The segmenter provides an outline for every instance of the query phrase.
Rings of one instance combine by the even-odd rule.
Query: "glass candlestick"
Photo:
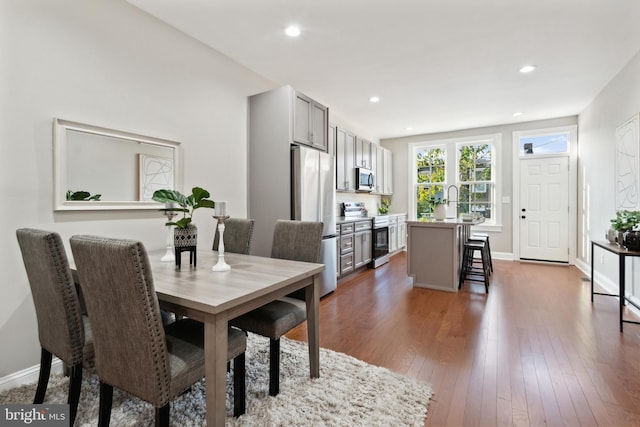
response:
[[[217,215],[213,217],[216,218],[218,222],[219,241],[218,244],[218,259],[217,264],[212,267],[212,271],[222,272],[223,271],[228,271],[232,268],[224,261],[224,231],[225,227],[224,222],[230,216],[217,216]]]
[[[161,261],[166,262],[174,262],[175,260],[174,239],[172,231],[174,226],[170,225],[167,225],[167,238],[166,240],[167,250],[165,254],[161,259]],[[167,222],[171,222],[178,213],[167,209],[173,208],[172,204],[167,204],[166,208],[163,210],[164,214],[167,218]]]

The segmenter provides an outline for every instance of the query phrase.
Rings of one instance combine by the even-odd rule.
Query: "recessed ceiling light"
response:
[[[413,127],[409,126],[405,128],[407,129],[405,130],[409,131],[413,130]]]
[[[289,25],[285,30],[285,34],[290,37],[298,37],[301,33],[300,29],[298,26],[294,25]]]
[[[536,66],[532,65],[524,65],[519,71],[522,73],[529,73],[535,70],[536,68]]]
[[[513,113],[514,118],[515,117],[520,116],[524,113],[522,112],[517,112]]]
[[[374,103],[376,103],[380,101],[380,98],[376,96],[373,96],[369,98],[369,102]]]

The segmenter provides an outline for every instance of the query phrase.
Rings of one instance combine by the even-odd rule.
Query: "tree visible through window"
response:
[[[492,219],[493,194],[492,171],[492,150],[490,144],[462,144],[458,146],[458,175],[457,184],[459,188],[459,213],[479,213],[487,219]]]
[[[432,212],[431,199],[443,198],[446,167],[446,150],[440,147],[435,148],[422,148],[418,149],[416,154],[417,170],[417,215],[418,218],[425,217]]]
[[[500,142],[500,134],[479,137],[421,143],[413,144],[412,158],[415,169],[413,177],[413,194],[417,218],[427,217],[433,212],[433,200],[449,199],[448,215],[473,213],[482,215],[488,224],[495,224],[500,218],[496,216],[496,201],[499,191],[497,186],[498,180],[495,169],[496,157]]]

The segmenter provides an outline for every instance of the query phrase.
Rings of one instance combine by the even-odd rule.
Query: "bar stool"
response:
[[[485,243],[485,250],[489,265],[491,274],[493,272],[493,268],[491,252],[490,248],[489,235],[486,233],[473,233],[469,239],[469,240],[478,241],[484,241]]]
[[[485,242],[480,240],[475,241],[469,240],[464,244],[462,264],[459,281],[459,289],[461,288],[464,281],[466,280],[484,283],[486,292],[488,293],[490,268],[486,255]],[[476,266],[474,262],[475,251],[478,251],[480,256],[481,266]]]

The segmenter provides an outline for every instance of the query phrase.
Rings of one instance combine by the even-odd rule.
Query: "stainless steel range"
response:
[[[379,215],[373,217],[373,236],[372,240],[373,244],[373,259],[371,263],[371,268],[376,268],[384,264],[389,261],[389,215]]]

